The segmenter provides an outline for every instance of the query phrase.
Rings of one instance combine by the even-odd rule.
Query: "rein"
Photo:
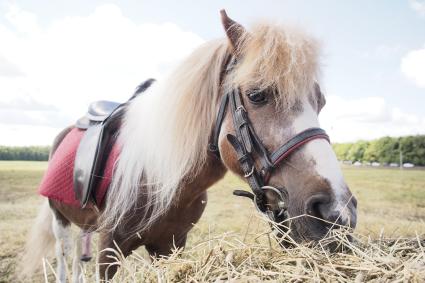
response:
[[[310,141],[317,139],[326,139],[329,143],[329,137],[323,129],[319,128],[309,128],[297,134],[270,154],[257,135],[249,119],[247,110],[246,110],[238,87],[223,96],[217,116],[211,142],[208,146],[208,150],[214,154],[220,159],[220,154],[218,144],[221,127],[225,117],[227,109],[230,107],[231,112],[236,135],[228,134],[226,137],[236,152],[240,167],[253,193],[242,190],[236,190],[232,193],[237,196],[242,196],[250,198],[254,203],[257,209],[268,216],[272,221],[281,220],[287,209],[286,200],[288,196],[285,188],[276,188],[267,184],[272,172],[276,168],[295,151]],[[267,190],[273,191],[279,198],[278,205],[279,211],[271,211],[268,206],[266,201],[265,194]],[[254,150],[259,157],[261,168],[259,169],[255,166],[255,162],[253,156]]]

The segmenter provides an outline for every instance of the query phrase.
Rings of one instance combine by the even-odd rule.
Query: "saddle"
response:
[[[78,147],[74,165],[73,178],[75,197],[80,203],[83,209],[91,200],[96,206],[95,194],[95,190],[103,174],[104,167],[109,154],[115,141],[125,109],[129,102],[138,95],[146,90],[154,81],[152,78],[143,83],[138,87],[133,95],[127,102],[121,103],[103,100],[94,102],[89,105],[88,112],[76,122],[75,127],[85,131],[84,135]]]

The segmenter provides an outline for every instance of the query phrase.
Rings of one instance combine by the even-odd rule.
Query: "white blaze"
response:
[[[303,146],[302,151],[307,160],[313,160],[315,164],[314,170],[316,171],[318,175],[328,180],[329,181],[335,196],[334,209],[341,212],[341,217],[343,218],[349,217],[348,210],[344,208],[348,201],[344,198],[347,188],[344,181],[341,169],[331,145],[325,139],[316,139],[309,142]],[[299,133],[309,128],[315,127],[319,127],[318,117],[317,113],[313,108],[307,99],[304,99],[303,104],[303,111],[300,115],[296,117],[293,123],[293,129],[295,133]]]

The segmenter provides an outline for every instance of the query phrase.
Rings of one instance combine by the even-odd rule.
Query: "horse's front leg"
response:
[[[187,234],[186,232],[184,235],[180,235],[177,239],[174,237],[171,238],[167,241],[163,241],[151,244],[144,245],[147,251],[152,258],[157,258],[164,257],[168,256],[172,254],[174,249],[180,249],[184,248],[186,244]]]
[[[80,234],[76,235],[74,246],[74,255],[73,259],[72,268],[73,283],[85,282],[84,279],[83,268],[83,264],[91,260],[91,232],[86,231],[81,229]]]
[[[92,257],[91,244],[92,232],[86,231],[81,231],[82,249],[80,259],[82,262],[86,262],[90,261]]]
[[[147,234],[148,241],[145,245],[146,249],[151,257],[157,258],[163,256],[168,256],[173,253],[173,250],[177,249],[181,249],[185,247],[188,232],[193,228],[194,224],[198,222],[207,204],[207,194],[204,190],[199,196],[194,199],[187,198],[187,199],[181,198],[179,204],[172,208],[162,221]]]
[[[131,252],[141,246],[142,242],[140,238],[136,237],[130,237],[113,235],[113,233],[107,232],[100,232],[99,237],[99,250],[97,263],[98,265],[98,276],[100,277],[98,281],[103,282],[109,282],[113,277],[117,271],[120,264],[119,259],[120,261],[122,257],[126,257],[131,254]]]

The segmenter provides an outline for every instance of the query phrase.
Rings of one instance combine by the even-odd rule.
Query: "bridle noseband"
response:
[[[220,155],[218,143],[221,128],[229,103],[236,135],[228,134],[226,138],[236,151],[240,167],[253,193],[241,190],[234,190],[234,195],[248,197],[254,201],[254,203],[259,211],[266,214],[272,220],[282,219],[281,215],[287,210],[287,191],[283,188],[277,188],[267,185],[272,171],[277,167],[295,151],[308,142],[317,139],[326,139],[329,143],[329,137],[323,129],[319,128],[310,128],[300,132],[270,154],[257,135],[249,119],[247,111],[244,106],[239,89],[235,88],[231,92],[224,95],[221,101],[214,128],[211,142],[208,147],[209,151],[213,153],[216,157],[220,159]],[[279,199],[278,205],[280,210],[271,212],[266,203],[265,193],[268,189],[275,192]],[[261,163],[261,169],[256,168],[253,156],[255,150]]]

